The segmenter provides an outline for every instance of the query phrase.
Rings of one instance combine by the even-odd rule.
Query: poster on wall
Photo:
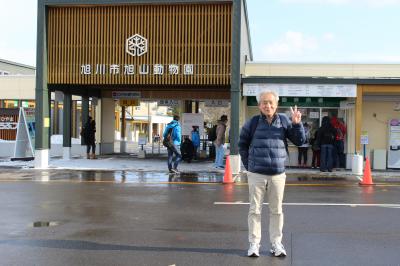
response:
[[[35,109],[33,108],[23,108],[27,126],[33,150],[34,150],[35,144]]]
[[[15,141],[18,122],[18,118],[19,110],[18,108],[0,108],[0,139],[10,141]]]
[[[199,130],[199,132],[204,132],[204,114],[192,113],[184,113],[183,112],[181,121],[182,129],[182,135],[185,135],[190,136],[193,129],[193,126],[197,126]]]
[[[390,119],[388,125],[388,134],[389,132],[388,141],[388,162],[387,167],[389,168],[393,168],[397,169],[400,168],[400,120],[398,119]]]
[[[33,108],[23,108],[21,107],[19,111],[19,116],[17,128],[17,133],[14,152],[14,156],[11,160],[34,160],[34,150],[35,128],[35,117]]]

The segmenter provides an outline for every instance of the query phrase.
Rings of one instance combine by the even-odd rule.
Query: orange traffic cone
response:
[[[365,163],[363,179],[359,184],[360,185],[374,185],[371,174],[370,162],[367,156],[366,161],[366,163]]]
[[[224,176],[223,183],[226,184],[234,183],[232,176],[232,172],[230,164],[230,156],[228,155],[226,159],[225,171]]]

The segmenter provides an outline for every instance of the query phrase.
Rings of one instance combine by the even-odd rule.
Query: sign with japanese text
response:
[[[244,83],[243,86],[243,96],[256,96],[260,91],[267,90],[276,92],[279,96],[302,97],[351,97],[355,98],[357,95],[357,84],[256,84]]]
[[[206,100],[205,102],[205,106],[208,107],[228,107],[229,105],[229,101],[227,100]]]
[[[157,106],[179,106],[179,100],[167,99],[160,99],[162,100],[158,100],[157,104],[159,105]]]
[[[162,64],[156,64],[152,65],[148,64],[137,65],[131,64],[80,64],[80,75],[109,75],[114,76],[119,75],[128,76],[137,74],[140,75],[177,75],[181,74],[186,75],[194,75],[194,64],[185,64],[181,65],[177,64],[170,64],[166,65]]]
[[[137,99],[141,98],[141,92],[135,91],[113,91],[112,94],[112,98],[115,99]]]
[[[140,104],[139,99],[119,99],[119,105],[122,106],[140,106]]]

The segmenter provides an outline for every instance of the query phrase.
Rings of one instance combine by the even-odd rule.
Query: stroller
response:
[[[183,160],[189,163],[193,160],[194,152],[194,146],[191,140],[187,137],[186,136],[181,146],[181,150],[182,160]]]

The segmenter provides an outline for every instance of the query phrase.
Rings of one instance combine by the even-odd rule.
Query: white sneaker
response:
[[[248,257],[259,257],[259,251],[260,245],[256,243],[250,243],[250,246],[248,250]]]
[[[281,243],[276,243],[272,244],[272,246],[270,250],[271,254],[272,254],[276,257],[282,257],[286,256],[286,251],[284,247]]]

